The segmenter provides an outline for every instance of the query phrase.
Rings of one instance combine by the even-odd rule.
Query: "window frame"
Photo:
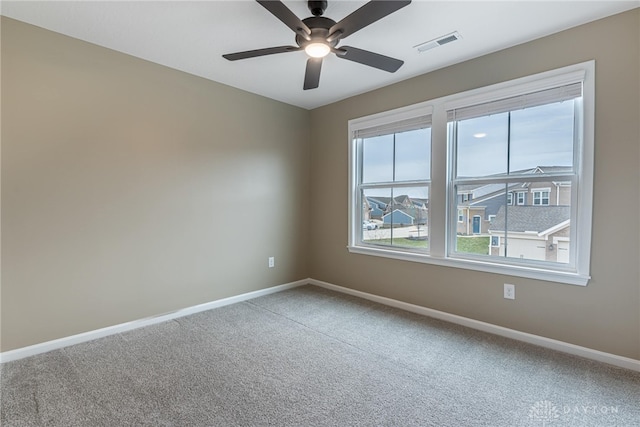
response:
[[[349,247],[359,247],[368,250],[378,251],[383,250],[404,252],[408,251],[423,255],[428,254],[428,249],[411,249],[406,247],[390,245],[377,245],[362,241],[363,234],[356,226],[362,219],[363,204],[358,191],[375,188],[388,188],[392,189],[418,187],[427,187],[430,201],[431,183],[430,179],[425,180],[397,181],[374,183],[361,183],[362,166],[360,157],[362,156],[361,146],[353,136],[359,130],[379,127],[383,128],[388,126],[392,128],[394,124],[425,116],[431,116],[433,109],[429,103],[421,103],[388,112],[381,113],[349,121],[350,148],[349,153],[350,176],[349,197]],[[427,213],[426,222],[430,228],[430,208]]]
[[[549,188],[534,188],[536,189],[531,189],[532,197],[532,205],[535,206],[548,206],[550,205],[551,193],[551,189]],[[543,203],[544,199],[543,193],[547,193],[547,195],[546,199],[547,203]],[[536,203],[536,193],[540,193],[540,196],[538,197],[539,203]]]
[[[507,198],[506,203],[507,205],[512,206],[514,205],[514,198],[513,193],[512,191],[508,191],[506,195]]]
[[[353,253],[459,268],[582,286],[587,285],[590,278],[590,258],[593,194],[595,97],[595,61],[589,61],[561,68],[455,94],[409,106],[360,118],[349,120],[348,132],[349,150],[349,188],[348,201],[349,235],[348,250]],[[532,262],[521,264],[512,264],[489,259],[476,259],[469,257],[452,256],[450,252],[452,232],[458,224],[456,205],[450,182],[453,159],[447,135],[447,111],[454,109],[548,89],[582,81],[582,120],[577,124],[580,134],[579,146],[575,148],[574,166],[576,173],[576,190],[572,192],[571,204],[576,206],[575,223],[571,224],[575,248],[573,259],[570,268],[552,268],[547,264]],[[357,238],[358,227],[356,207],[355,177],[357,157],[353,136],[356,129],[379,123],[390,123],[418,115],[431,114],[431,176],[429,192],[430,205],[428,214],[429,232],[429,253],[418,253],[405,248],[364,246]]]

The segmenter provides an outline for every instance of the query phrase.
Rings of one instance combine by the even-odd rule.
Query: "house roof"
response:
[[[567,173],[572,171],[574,169],[570,166],[538,166],[527,173],[545,173],[549,174],[562,173]]]
[[[412,198],[405,194],[400,195],[396,195],[393,199],[389,197],[383,196],[366,196],[366,198],[369,203],[373,202],[374,203],[381,203],[385,205],[393,204],[394,206],[399,205],[404,205],[402,204],[410,205],[414,201],[425,202],[429,199]]]
[[[487,184],[489,185],[484,185],[480,188],[486,188],[487,190],[482,192],[482,194],[468,201],[459,203],[458,206],[462,207],[465,206],[475,206],[480,205],[490,199],[497,197],[505,197],[505,190],[504,184]],[[523,184],[519,183],[510,184],[508,188],[510,192],[515,189],[523,188]]]
[[[428,206],[429,204],[429,199],[421,198],[416,198],[414,197],[410,199],[412,201],[414,205],[421,205]]]
[[[506,210],[507,214],[507,231],[521,232],[530,231],[539,233],[550,229],[570,219],[570,206],[508,206]],[[501,206],[492,222],[488,228],[492,231],[501,231],[505,229],[505,206]]]
[[[464,190],[459,193],[473,193],[473,199],[468,201],[459,203],[458,206],[475,206],[481,204],[487,200],[505,194],[504,184],[500,183],[495,183],[491,184],[473,184],[464,186]],[[527,169],[511,172],[514,174],[559,174],[569,172],[573,169],[569,166],[538,166],[531,169]],[[527,183],[511,183],[508,188],[510,192],[521,188],[525,189],[530,185]],[[504,174],[499,174],[493,176],[507,176]]]
[[[395,208],[390,212],[382,216],[385,218],[389,216],[393,216],[394,214],[399,213],[405,215],[410,218],[415,219],[415,216],[414,216],[410,214],[408,209],[399,208]]]
[[[391,199],[390,197],[378,196],[366,196],[366,198],[370,203],[373,202],[377,204],[381,203],[382,204],[387,205],[390,203]]]

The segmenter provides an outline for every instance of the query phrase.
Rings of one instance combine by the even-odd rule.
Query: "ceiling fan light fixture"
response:
[[[313,42],[305,46],[304,49],[307,54],[308,55],[313,58],[322,58],[329,54],[331,50],[327,44],[320,42]]]

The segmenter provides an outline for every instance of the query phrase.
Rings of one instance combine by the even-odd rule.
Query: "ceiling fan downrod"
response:
[[[327,7],[328,3],[326,0],[309,0],[308,3],[308,7],[310,11],[313,16],[322,16]]]

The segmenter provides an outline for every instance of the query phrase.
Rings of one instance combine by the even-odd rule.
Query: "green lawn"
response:
[[[457,252],[478,254],[485,255],[489,255],[489,244],[490,240],[489,236],[457,236]],[[392,240],[388,238],[384,239],[373,239],[365,240],[366,243],[401,247],[427,249],[428,247],[428,240],[413,240],[405,238],[396,238]]]
[[[489,244],[490,240],[489,236],[457,236],[457,252],[466,253],[472,253],[484,255],[489,255]]]

